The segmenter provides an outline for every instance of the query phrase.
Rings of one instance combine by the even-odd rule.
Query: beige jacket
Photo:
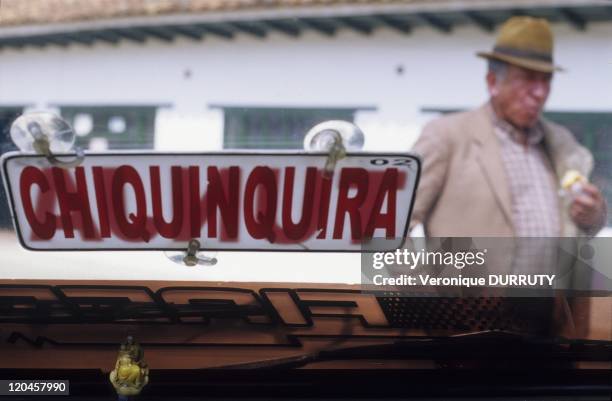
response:
[[[427,124],[412,151],[422,157],[423,164],[410,226],[422,223],[428,237],[482,237],[513,236],[514,232],[511,216],[511,196],[500,152],[500,146],[486,104],[478,109],[444,116]],[[545,148],[559,181],[568,169],[579,169],[587,178],[592,170],[593,158],[589,151],[578,143],[566,128],[543,119]],[[580,234],[568,215],[568,204],[561,203],[562,236],[575,236]]]

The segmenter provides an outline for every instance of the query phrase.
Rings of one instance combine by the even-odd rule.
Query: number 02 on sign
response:
[[[49,165],[45,157],[15,152],[2,157],[3,176],[19,238],[24,247],[33,250],[163,250],[184,249],[189,239],[198,239],[205,250],[359,251],[363,241],[373,237],[398,238],[398,246],[406,235],[420,169],[420,161],[412,155],[351,153],[338,162],[331,178],[322,173],[327,155],[307,153],[273,153],[148,154],[142,153],[88,154],[80,166],[66,169]]]

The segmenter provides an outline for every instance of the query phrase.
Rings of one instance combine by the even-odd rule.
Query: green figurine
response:
[[[148,377],[149,369],[143,358],[145,354],[139,344],[135,342],[131,336],[128,336],[126,342],[121,344],[114,370],[110,374],[110,380],[118,395],[120,400],[127,400],[129,396],[134,396],[139,394],[144,386],[148,383]]]

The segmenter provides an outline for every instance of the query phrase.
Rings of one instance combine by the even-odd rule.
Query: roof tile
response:
[[[0,26],[59,23],[100,19],[158,15],[193,12],[201,12],[228,11],[254,9],[265,9],[328,5],[353,4],[413,3],[437,1],[440,0],[0,0]]]

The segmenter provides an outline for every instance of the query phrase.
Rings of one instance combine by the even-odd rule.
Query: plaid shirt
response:
[[[495,127],[495,131],[500,143],[502,160],[507,174],[512,206],[512,220],[516,237],[557,237],[561,235],[560,207],[557,186],[557,179],[543,145],[544,132],[539,122],[525,133],[520,131],[507,122],[497,117],[491,107],[491,113]],[[521,144],[521,138],[527,134],[527,145]]]

